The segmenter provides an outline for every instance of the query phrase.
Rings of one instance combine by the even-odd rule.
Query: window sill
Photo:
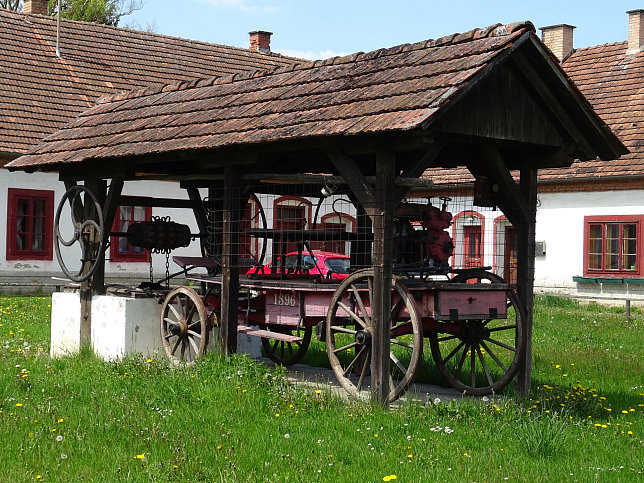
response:
[[[597,283],[608,284],[625,284],[640,285],[644,285],[644,278],[630,278],[628,277],[624,278],[602,277],[593,277],[573,276],[572,278],[573,282],[587,284],[593,284]]]

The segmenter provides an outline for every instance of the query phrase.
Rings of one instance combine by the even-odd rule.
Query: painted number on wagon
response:
[[[279,292],[274,294],[274,305],[286,306],[290,306],[295,307],[296,305],[296,298],[295,294],[291,294]]]

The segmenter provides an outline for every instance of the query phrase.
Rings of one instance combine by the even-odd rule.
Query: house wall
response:
[[[54,213],[65,191],[64,185],[55,173],[36,173],[12,172],[1,170],[0,178],[0,226],[5,227],[0,236],[0,291],[9,292],[21,291],[26,292],[40,291],[49,292],[66,283],[66,279],[58,265],[55,252],[51,260],[7,260],[7,220],[8,192],[9,188],[32,190],[54,190]],[[149,279],[149,263],[123,262],[114,262],[106,261],[106,283],[137,284]],[[123,194],[146,196],[158,196],[162,190],[164,197],[187,199],[186,191],[179,188],[179,183],[152,181],[125,182]],[[152,209],[152,216],[170,216],[173,221],[189,225],[192,233],[197,233],[198,229],[192,211],[184,209],[156,208]],[[199,241],[195,240],[189,247],[174,250],[172,255],[201,256]],[[162,278],[165,273],[165,255],[153,255],[153,267],[156,279]],[[70,260],[78,259],[78,255],[73,248],[66,248],[61,246],[63,259]],[[65,225],[61,230],[71,230],[71,220],[63,218]],[[170,272],[177,271],[179,267],[170,260]],[[56,280],[51,277],[62,278],[65,280]]]
[[[641,285],[627,284],[576,283],[572,280],[572,276],[583,276],[584,217],[594,215],[644,215],[644,190],[560,193],[540,193],[536,227],[536,240],[546,242],[546,255],[536,257],[535,266],[535,291],[540,292],[603,298],[626,298],[644,301],[644,292]],[[640,263],[644,262],[643,254],[639,253]]]

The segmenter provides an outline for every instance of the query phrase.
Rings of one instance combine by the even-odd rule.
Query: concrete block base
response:
[[[111,296],[94,296],[92,300],[92,320],[91,341],[94,352],[104,360],[116,360],[132,354],[141,354],[147,357],[165,357],[160,335],[160,314],[161,306],[156,298],[131,298]],[[57,292],[52,295],[51,342],[50,357],[59,357],[72,354],[80,349],[80,297],[78,293]],[[246,353],[255,358],[261,356],[261,340],[244,334],[238,334],[238,353]],[[208,351],[217,351],[218,332],[216,328],[211,334]]]

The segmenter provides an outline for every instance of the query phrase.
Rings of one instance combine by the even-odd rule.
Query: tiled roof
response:
[[[263,54],[244,49],[200,42],[83,22],[61,20],[61,41],[62,60],[56,56],[56,22],[54,18],[0,9],[0,153],[23,153],[34,146],[45,136],[54,132],[89,107],[101,96],[151,85],[162,85],[175,81],[225,75],[252,69],[268,69],[283,65],[289,65],[297,60],[274,54]]]
[[[66,128],[49,137],[29,155],[11,163],[12,167],[45,166],[49,169],[62,163],[77,163],[89,159],[101,159],[258,143],[264,143],[339,134],[346,136],[369,133],[407,130],[421,126],[493,60],[524,36],[534,36],[533,24],[527,22],[507,25],[498,25],[433,40],[277,69],[269,74],[259,71],[114,95],[104,99],[95,107],[85,112]]]
[[[620,42],[577,50],[563,62],[563,68],[576,84],[598,114],[609,126],[630,152],[611,162],[597,161],[576,161],[569,169],[543,170],[538,178],[543,181],[553,181],[567,179],[594,178],[617,176],[644,176],[644,52],[626,56],[627,42]]]
[[[577,50],[565,60],[562,66],[592,106],[595,111],[609,126],[630,152],[617,159],[610,161],[598,160],[576,161],[568,168],[545,169],[539,170],[539,182],[575,181],[582,179],[597,181],[612,177],[644,177],[644,52],[626,56],[627,42],[619,42]],[[448,169],[429,169],[425,176],[441,183],[472,182],[474,178],[465,167]]]

